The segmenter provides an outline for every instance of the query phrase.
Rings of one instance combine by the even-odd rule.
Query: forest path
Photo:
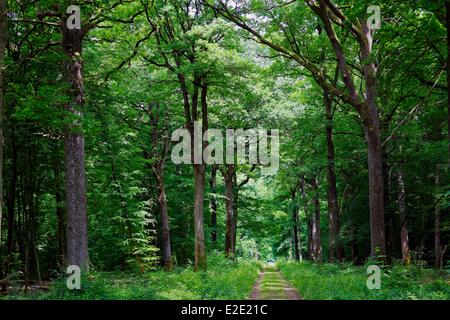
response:
[[[249,300],[300,300],[302,299],[296,289],[291,286],[283,277],[279,271],[273,266],[265,266],[261,272],[256,282],[250,295]]]

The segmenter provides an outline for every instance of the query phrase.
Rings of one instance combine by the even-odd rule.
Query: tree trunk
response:
[[[206,146],[205,140],[202,144],[202,151],[200,156],[202,160],[200,164],[194,164],[194,179],[195,183],[194,194],[194,230],[195,234],[194,271],[206,271],[207,266],[205,238],[204,231],[204,217],[203,212],[206,172],[206,165],[203,158],[203,151]],[[196,121],[198,117],[198,111],[197,113],[199,86],[201,86],[201,107],[202,129],[200,133],[202,137],[208,128],[208,120],[207,91],[207,86],[198,75],[194,71],[194,91],[192,95],[192,120]],[[186,120],[191,129],[192,157],[195,161],[194,150],[196,149],[194,135],[194,128],[193,123],[190,122],[190,117],[187,116]]]
[[[294,189],[291,194],[291,197],[293,205],[293,211],[292,215],[293,223],[293,232],[294,252],[295,260],[298,261],[302,261],[301,249],[299,247],[299,208],[298,204],[296,200],[296,190]]]
[[[398,190],[399,217],[399,219],[401,230],[400,234],[401,242],[402,259],[405,264],[409,265],[410,263],[409,241],[408,234],[407,222],[406,213],[406,205],[405,190],[403,174],[402,170],[400,169],[397,174]]]
[[[82,107],[84,103],[82,45],[84,34],[82,30],[69,30],[63,22],[62,33],[63,38],[62,43],[63,49],[68,59],[65,72],[68,82],[71,86],[70,90],[72,101],[66,107],[69,112],[78,119],[73,121],[72,126],[66,130],[65,137],[66,184],[67,235],[67,264],[79,266],[84,271],[88,271],[89,267],[88,248],[88,234],[87,219],[84,152],[84,137],[80,123],[82,115]]]
[[[385,261],[386,257],[385,225],[384,218],[384,196],[382,151],[381,138],[378,109],[376,100],[377,96],[377,88],[376,79],[377,69],[374,62],[364,65],[364,75],[366,86],[366,93],[367,109],[362,113],[364,114],[363,123],[365,127],[365,136],[368,148],[369,195],[370,209],[371,241],[371,256],[378,256],[381,260]],[[372,47],[373,42],[372,33],[367,23],[363,23],[363,32],[362,32],[364,44],[361,51],[363,61],[371,59]]]
[[[14,228],[15,216],[16,190],[16,185],[18,176],[17,163],[17,151],[15,131],[15,126],[13,125],[11,140],[12,156],[12,173],[10,185],[10,189],[8,193],[7,205],[8,215],[8,224],[7,247],[7,253],[8,261],[11,257],[10,256],[13,251],[14,243]]]
[[[237,226],[238,220],[238,210],[237,206],[239,194],[239,188],[237,180],[237,175],[236,170],[234,170],[233,177],[233,213],[234,217],[233,222],[234,227],[233,232],[233,253],[236,254],[237,234],[237,230],[238,230]]]
[[[206,167],[203,163],[199,165],[194,165],[195,194],[194,197],[194,221],[195,243],[195,253],[194,270],[197,271],[201,270],[204,271],[206,270],[206,252],[204,232],[203,202],[204,201],[205,175]]]
[[[223,173],[225,186],[226,206],[226,221],[225,244],[225,253],[227,257],[234,257],[235,252],[234,249],[235,229],[234,206],[234,165],[227,165],[227,169]]]
[[[442,256],[441,235],[440,225],[441,223],[441,214],[439,206],[439,203],[435,203],[435,223],[434,234],[435,256],[435,266],[437,267],[441,267],[442,265]],[[439,173],[440,167],[438,163],[436,166],[435,184],[436,188],[439,188],[440,182],[440,171]]]
[[[395,241],[396,236],[397,236],[395,228],[394,218],[396,217],[396,213],[391,210],[387,211],[385,217],[388,224],[386,230],[387,237],[386,238],[387,263],[390,264],[392,257],[395,253],[395,245],[397,241]],[[388,161],[389,157],[385,149],[383,152],[383,168],[384,180],[386,183],[385,193],[384,195],[385,207],[386,207],[393,202],[392,193],[392,170]],[[400,148],[400,154],[401,152],[401,146]],[[398,197],[398,191],[397,193],[397,199]]]
[[[332,262],[335,258],[342,261],[341,250],[338,250],[338,244],[337,244],[339,232],[339,228],[338,201],[336,181],[335,166],[335,154],[333,138],[333,126],[332,103],[328,94],[324,91],[324,101],[326,112],[326,118],[327,122],[326,127],[327,155],[328,160],[327,165],[328,195],[328,204],[329,226],[329,261]]]
[[[384,222],[383,177],[381,149],[381,137],[379,125],[379,118],[376,100],[377,96],[377,85],[376,80],[377,72],[377,68],[372,58],[373,37],[372,32],[367,21],[361,21],[362,29],[356,31],[360,38],[361,60],[365,62],[363,70],[366,90],[365,97],[365,102],[361,101],[350,71],[347,64],[345,53],[334,29],[329,15],[330,7],[325,1],[321,1],[319,7],[311,5],[312,10],[316,12],[324,23],[324,27],[331,43],[337,59],[340,73],[342,74],[345,86],[349,93],[350,101],[360,116],[364,126],[368,151],[369,192],[370,208],[371,242],[371,252],[372,256],[379,256],[384,262],[386,257],[385,227]]]
[[[358,249],[356,241],[352,238],[350,245],[351,247],[351,253],[352,261],[354,264],[358,264],[359,260],[358,255]]]
[[[169,271],[173,268],[173,265],[171,249],[170,231],[169,224],[169,219],[167,201],[165,189],[164,178],[162,170],[157,170],[156,176],[158,184],[159,192],[158,203],[159,201],[160,214],[162,234],[162,244],[163,260],[164,268]]]
[[[446,17],[447,39],[447,52],[448,50],[447,59],[447,92],[448,102],[447,106],[448,110],[448,161],[450,164],[450,1],[448,0],[447,0],[445,4],[446,10]]]
[[[307,223],[307,233],[308,231],[307,238],[307,255],[308,259],[311,259],[312,255],[312,249],[311,251],[312,245],[312,232],[311,217],[308,213],[308,205],[306,195],[306,187],[304,175],[300,175],[300,186],[303,202],[303,206],[306,219]]]
[[[211,204],[210,202],[211,209],[211,240],[214,244],[217,240],[217,201],[215,195],[211,195]],[[217,167],[213,164],[211,171],[210,182],[209,180],[210,184],[211,193],[215,194],[217,190],[216,189]]]
[[[6,13],[7,7],[7,0],[0,0],[0,250],[2,247],[1,241],[2,237],[3,205],[3,148],[4,144],[3,127],[3,117],[5,98],[5,88],[6,84],[5,77],[5,59],[7,40],[7,17]]]
[[[312,237],[312,252],[313,260],[317,262],[321,262],[323,257],[322,256],[322,249],[320,229],[320,204],[318,190],[318,179],[313,177],[312,182],[312,187],[314,194],[313,200],[315,211],[312,217],[311,235]]]

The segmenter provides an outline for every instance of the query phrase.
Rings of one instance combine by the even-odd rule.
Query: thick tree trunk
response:
[[[324,101],[326,112],[326,118],[327,122],[326,127],[327,155],[328,160],[327,167],[328,193],[328,205],[329,227],[329,260],[331,263],[335,259],[342,261],[341,250],[338,250],[338,244],[337,244],[339,232],[339,228],[338,201],[336,181],[335,166],[335,154],[333,138],[333,126],[332,103],[328,94],[324,91]]]
[[[67,232],[67,264],[79,266],[83,271],[88,271],[89,267],[88,248],[88,234],[87,219],[84,152],[84,136],[79,122],[81,119],[73,120],[72,126],[68,128],[65,134],[66,187]],[[82,107],[84,102],[83,79],[82,44],[84,34],[82,30],[70,30],[63,24],[62,31],[63,39],[62,43],[63,49],[68,59],[65,72],[68,82],[71,86],[70,92],[73,100],[65,107],[75,117],[82,118]]]
[[[206,165],[203,158],[202,160],[202,164],[194,164],[194,179],[195,183],[194,198],[194,221],[195,243],[194,271],[206,271],[207,265],[204,229],[204,217],[203,210],[206,173]],[[204,82],[200,83],[202,79],[195,76],[194,85],[194,92],[192,96],[192,117],[194,121],[197,120],[198,90],[200,85],[202,87],[201,94],[201,104],[202,130],[201,134],[203,135],[208,128],[208,117],[207,94],[208,85]],[[194,144],[194,131],[191,129],[191,141]],[[202,154],[206,145],[203,140],[202,149]],[[193,150],[195,150],[195,146],[193,145]],[[189,121],[189,117],[185,120]]]
[[[384,216],[383,174],[381,153],[380,132],[378,124],[378,115],[372,110],[372,115],[369,121],[370,124],[366,127],[366,139],[368,147],[369,189],[370,214],[371,236],[371,256],[380,256],[384,260],[386,256],[385,227]]]
[[[5,88],[6,84],[5,77],[5,59],[7,40],[7,17],[6,13],[7,5],[7,0],[0,0],[0,250],[2,247],[2,232],[3,210],[2,212],[3,204],[3,148],[4,144],[3,125],[3,117],[5,97]]]
[[[211,241],[215,243],[217,240],[217,201],[216,196],[212,195],[210,200],[211,212]],[[217,168],[214,164],[211,170],[211,174],[209,184],[210,182],[210,188],[212,193],[215,194],[217,190],[216,189]]]
[[[410,263],[409,241],[407,224],[406,211],[406,198],[403,174],[402,170],[400,169],[397,174],[398,190],[399,219],[401,230],[400,235],[401,243],[402,259],[405,264],[409,265]]]
[[[170,271],[173,267],[171,248],[170,232],[169,223],[169,219],[167,201],[165,189],[164,178],[162,170],[158,170],[156,174],[158,185],[159,191],[159,195],[158,199],[160,212],[161,225],[162,235],[162,244],[163,260],[164,268]]]
[[[315,211],[312,217],[312,226],[311,230],[312,234],[311,233],[312,239],[312,252],[313,260],[317,262],[321,262],[323,258],[322,253],[322,247],[320,229],[320,204],[318,192],[318,179],[313,177],[312,182],[312,187],[314,194],[313,200]]]
[[[345,86],[348,91],[351,103],[359,114],[364,124],[368,151],[369,190],[370,208],[371,242],[371,252],[372,256],[377,256],[385,261],[386,255],[385,229],[384,224],[383,178],[381,150],[381,138],[379,124],[379,118],[376,100],[377,96],[377,86],[376,82],[377,68],[374,62],[370,62],[372,53],[373,39],[372,31],[366,21],[361,21],[362,29],[356,31],[359,38],[359,42],[361,50],[361,59],[366,62],[363,69],[365,84],[366,87],[365,102],[361,101],[350,71],[347,64],[345,53],[338,38],[329,15],[330,7],[325,1],[320,1],[319,7],[311,5],[312,10],[315,11],[324,23],[324,27],[331,43],[337,59],[340,73],[342,74]]]
[[[386,260],[386,246],[385,233],[384,210],[384,202],[383,167],[381,137],[378,109],[376,100],[377,96],[377,88],[376,79],[377,69],[374,62],[364,65],[364,75],[366,86],[366,93],[367,109],[362,113],[364,114],[363,123],[365,127],[365,135],[368,148],[369,195],[370,209],[371,241],[371,256],[377,256],[384,261]],[[371,31],[367,23],[363,23],[363,32],[362,32],[364,44],[361,51],[363,60],[367,60],[371,57],[373,40]]]
[[[224,180],[225,186],[225,191],[226,201],[225,199],[226,207],[226,221],[225,244],[225,253],[227,257],[234,257],[235,251],[234,252],[235,247],[234,243],[235,235],[235,228],[234,205],[234,165],[227,165],[227,169],[223,173]]]

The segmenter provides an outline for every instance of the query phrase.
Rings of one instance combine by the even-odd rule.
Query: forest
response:
[[[450,0],[145,0],[0,0],[0,300],[31,299],[288,299],[433,299],[450,300]],[[369,286],[368,270],[380,270],[380,284],[374,289]],[[68,277],[80,273],[81,286],[70,289]]]

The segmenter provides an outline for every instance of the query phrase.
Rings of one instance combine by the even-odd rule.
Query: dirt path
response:
[[[300,300],[302,299],[295,288],[294,288],[287,282],[276,268],[267,266],[263,268],[256,282],[250,295],[249,300]]]

